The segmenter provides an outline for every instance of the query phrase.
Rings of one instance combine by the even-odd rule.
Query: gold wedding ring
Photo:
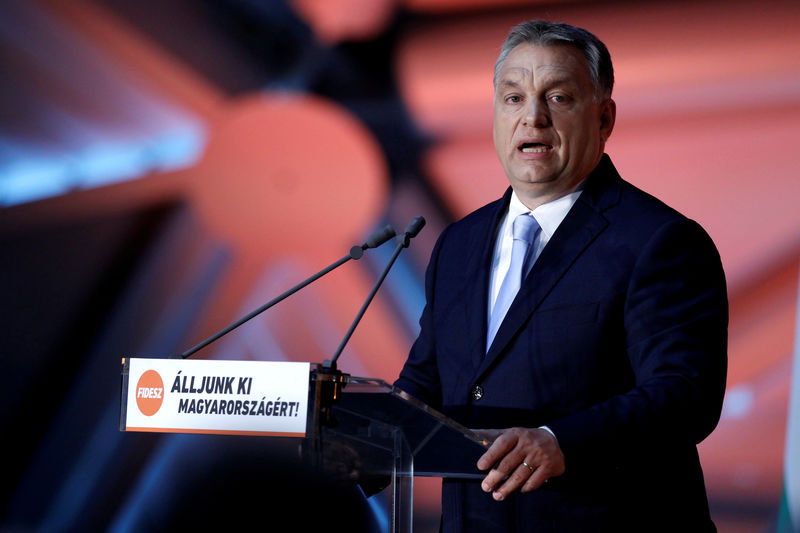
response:
[[[522,465],[523,465],[529,469],[532,473],[535,470],[534,467],[533,467],[526,462],[524,461],[523,460]]]

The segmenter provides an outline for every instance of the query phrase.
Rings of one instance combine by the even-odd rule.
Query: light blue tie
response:
[[[527,271],[526,265],[528,261],[530,247],[539,228],[535,218],[528,213],[519,214],[514,220],[512,228],[513,238],[510,266],[500,288],[491,315],[487,335],[486,351],[488,351],[500,325],[517,293]]]

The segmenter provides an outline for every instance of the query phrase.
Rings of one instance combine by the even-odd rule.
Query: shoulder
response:
[[[641,223],[658,223],[686,217],[659,199],[622,178],[608,156],[604,155],[594,172],[586,180],[583,193],[578,200],[588,205],[599,214],[612,220],[620,219],[629,222],[635,220]]]
[[[700,225],[660,199],[620,177],[610,160],[605,156],[596,173],[591,176],[587,183],[586,189],[579,200],[586,203],[606,220],[612,232],[619,232],[634,240],[646,240],[662,231],[685,233],[707,238],[705,231]]]
[[[451,223],[440,234],[437,244],[437,248],[444,246],[473,247],[493,237],[498,223],[506,209],[510,196],[510,187],[501,198],[485,205],[468,214],[462,218]]]
[[[458,229],[456,231],[472,231],[484,227],[488,224],[492,225],[501,217],[508,205],[512,190],[508,188],[502,197],[483,206],[473,211],[462,218],[452,223],[451,226]]]
[[[710,236],[700,224],[657,198],[624,181],[623,194],[618,214],[608,213],[611,219],[618,219],[617,226],[627,227],[626,233],[639,238],[643,246],[648,246],[669,249],[670,243],[675,254],[679,254],[683,250],[689,251],[690,255],[696,256],[708,254],[715,261],[719,261],[719,254]]]
[[[498,221],[502,216],[511,193],[507,193],[503,198],[490,203],[447,225],[438,237],[431,253],[427,271],[428,277],[441,275],[449,279],[459,279],[466,276],[476,268],[486,263],[489,252],[493,244]]]

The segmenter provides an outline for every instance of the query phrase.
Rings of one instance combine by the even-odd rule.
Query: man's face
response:
[[[612,99],[598,104],[590,77],[586,60],[577,48],[565,45],[541,47],[522,43],[508,54],[499,72],[495,89],[493,138],[496,151],[512,187],[529,209],[569,193],[594,169],[603,154],[605,142],[613,129],[616,108]]]

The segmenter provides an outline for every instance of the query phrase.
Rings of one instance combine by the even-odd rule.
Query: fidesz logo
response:
[[[148,370],[141,375],[137,384],[136,393],[136,399],[137,405],[142,414],[146,416],[152,416],[159,410],[163,402],[164,396],[164,387],[162,378],[155,370]]]

